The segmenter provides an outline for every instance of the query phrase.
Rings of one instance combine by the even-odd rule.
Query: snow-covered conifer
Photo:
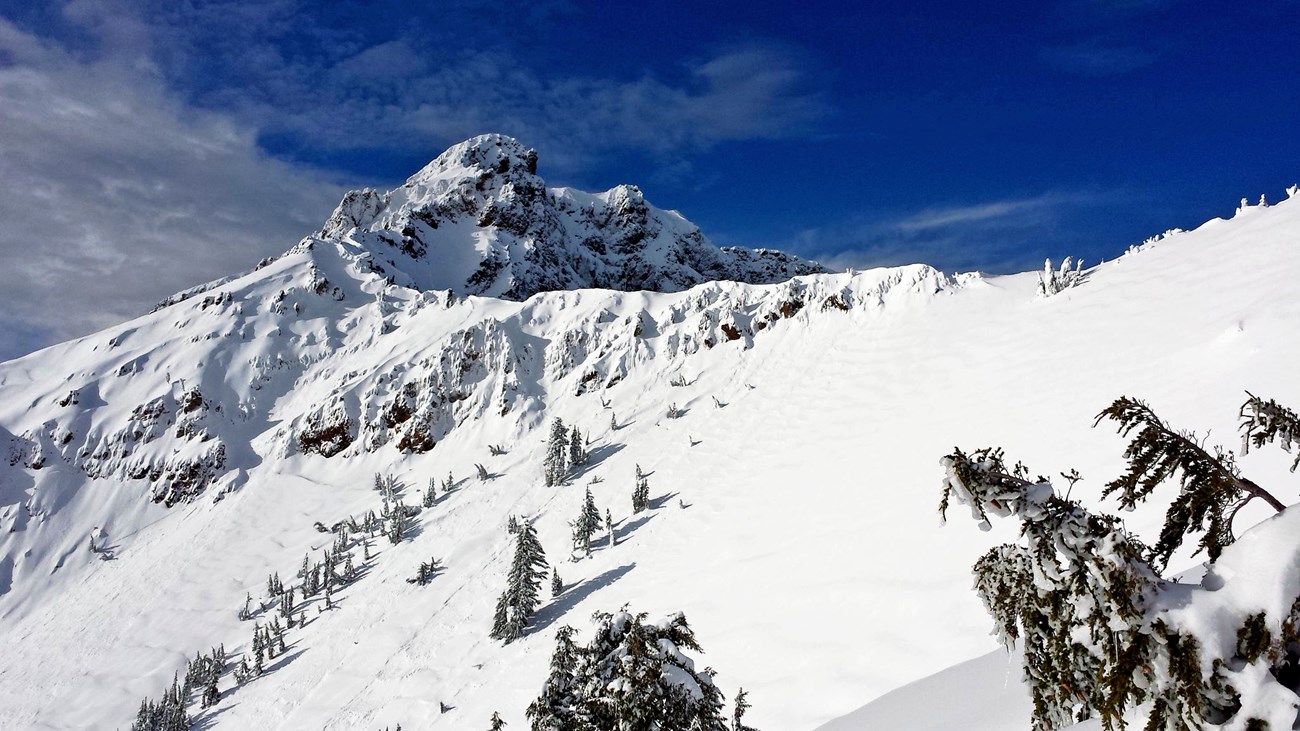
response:
[[[538,592],[545,575],[547,563],[535,529],[529,522],[524,521],[515,535],[515,552],[507,579],[507,585],[497,602],[493,625],[490,636],[508,643],[521,636],[532,618],[540,601]]]
[[[577,671],[581,650],[573,641],[574,629],[564,625],[556,633],[555,648],[552,655],[549,675],[544,683],[539,697],[530,704],[526,711],[526,715],[530,722],[532,731],[558,731],[580,728],[574,723],[578,712],[576,695]]]
[[[507,725],[503,719],[501,719],[498,712],[494,712],[490,721],[490,731],[501,731]]]
[[[567,477],[569,470],[569,446],[568,433],[562,421],[558,417],[553,420],[545,457],[543,462],[544,474],[544,482],[546,486],[554,486],[562,484]]]
[[[605,527],[607,534],[607,547],[612,549],[615,544],[615,535],[614,526],[610,510],[607,507],[605,514]]]
[[[715,685],[712,670],[697,672],[685,651],[701,649],[683,615],[678,614],[656,623],[647,622],[644,614],[634,615],[625,610],[615,614],[597,613],[595,635],[586,647],[578,647],[572,642],[573,629],[566,627],[557,632],[551,670],[539,696],[527,709],[532,731],[554,731],[568,729],[679,729],[683,731],[727,731],[721,693]]]
[[[632,506],[634,514],[644,511],[649,506],[649,493],[648,478],[641,473],[638,465],[637,471],[636,484],[632,496]]]
[[[583,507],[577,519],[571,524],[573,531],[573,546],[575,551],[580,550],[587,556],[591,551],[591,539],[601,526],[601,517],[595,503],[589,486],[586,490]]]
[[[435,479],[431,477],[428,482],[427,488],[422,497],[422,506],[425,508],[432,508],[436,502],[436,483]]]
[[[552,596],[555,597],[562,593],[564,588],[563,582],[559,574],[557,569],[553,568],[551,582]]]
[[[587,454],[582,436],[576,425],[572,428],[570,435],[568,455],[569,465],[569,469],[572,470],[587,463]]]

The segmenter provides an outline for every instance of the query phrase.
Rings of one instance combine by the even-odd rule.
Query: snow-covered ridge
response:
[[[94,484],[117,483],[119,491],[170,505],[193,499],[213,487],[218,498],[241,485],[265,448],[278,455],[310,454],[330,458],[389,449],[399,454],[429,453],[459,425],[491,415],[508,420],[515,435],[534,428],[555,395],[610,392],[635,369],[677,373],[695,353],[717,347],[744,349],[789,321],[837,315],[868,319],[894,302],[923,301],[955,286],[948,276],[922,265],[849,274],[806,276],[767,286],[713,281],[672,293],[583,290],[539,293],[522,302],[403,287],[374,262],[374,252],[349,239],[307,239],[282,257],[242,276],[188,291],[169,304],[130,323],[20,359],[0,372],[5,397],[3,451],[7,464],[36,472],[54,465]],[[12,525],[21,528],[33,516],[48,521],[64,507],[67,495],[36,490]],[[29,556],[18,576],[40,573]],[[454,149],[434,162],[439,172]]]

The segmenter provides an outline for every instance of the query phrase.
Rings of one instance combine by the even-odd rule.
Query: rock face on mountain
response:
[[[802,275],[827,272],[821,265],[779,251],[714,247],[696,226],[677,213],[652,207],[637,187],[623,184],[603,193],[591,194],[564,188],[548,188],[537,174],[537,154],[508,136],[482,135],[453,146],[395,190],[384,193],[369,189],[348,192],[316,238],[348,242],[372,252],[375,270],[401,284],[419,289],[436,289],[522,301],[539,292],[588,288],[623,290],[679,291],[707,281],[729,280],[755,284],[775,283]]]

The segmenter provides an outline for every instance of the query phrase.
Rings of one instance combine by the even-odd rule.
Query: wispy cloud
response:
[[[995,272],[1011,272],[1034,266],[1046,255],[1060,256],[1077,252],[1059,250],[1073,245],[1061,236],[1062,222],[1070,216],[1118,200],[1115,194],[1096,192],[1050,192],[1035,196],[931,207],[899,218],[851,221],[831,226],[801,231],[783,245],[810,255],[832,268],[888,266],[922,262],[947,271],[969,271],[977,268]]]
[[[633,79],[545,75],[529,68],[508,52],[482,51],[443,60],[431,59],[410,42],[399,39],[372,46],[322,69],[284,68],[275,96],[238,102],[239,115],[265,131],[290,135],[310,145],[345,149],[434,147],[488,130],[510,133],[539,148],[550,165],[573,169],[606,151],[637,150],[668,157],[698,153],[726,141],[782,138],[808,129],[826,113],[826,104],[795,56],[776,47],[757,45],[727,49],[684,68],[675,84],[648,73]]]
[[[1042,49],[1041,54],[1042,58],[1051,65],[1063,71],[1086,76],[1109,76],[1126,74],[1148,66],[1158,60],[1159,54],[1155,49],[1135,46],[1114,46],[1083,43],[1067,46],[1053,46]]]
[[[83,61],[61,46],[36,38],[0,18],[0,85],[0,168],[5,171],[0,183],[0,252],[7,264],[0,272],[0,359],[135,316],[177,289],[250,267],[262,256],[277,253],[319,225],[341,193],[322,173],[272,160],[258,149],[255,130],[226,116],[187,108],[164,90],[158,77],[137,58],[110,56]]]
[[[1062,72],[1087,77],[1117,76],[1132,73],[1157,63],[1164,54],[1168,40],[1162,32],[1168,30],[1168,17],[1164,14],[1178,4],[1179,0],[1058,0],[1053,9],[1049,28],[1057,37],[1043,46],[1039,53],[1040,60]]]

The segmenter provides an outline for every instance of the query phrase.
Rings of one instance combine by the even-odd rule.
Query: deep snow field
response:
[[[752,334],[699,346],[719,302],[768,303],[790,298],[790,285],[703,284],[681,293],[551,292],[520,303],[471,297],[449,304],[359,274],[345,246],[319,245],[220,286],[238,302],[268,297],[314,264],[347,293],[339,305],[304,302],[300,319],[286,325],[250,305],[238,318],[186,301],[98,334],[0,365],[0,439],[40,432],[60,396],[139,362],[79,415],[72,446],[178,381],[199,382],[233,414],[239,404],[252,416],[220,426],[233,469],[193,501],[167,508],[149,501],[149,483],[121,478],[90,479],[57,458],[36,469],[0,464],[0,729],[126,728],[143,696],[157,697],[193,653],[223,642],[232,655],[247,647],[254,624],[236,618],[246,593],[264,599],[268,572],[290,579],[308,552],[315,559],[332,538],[313,528],[380,507],[372,476],[392,473],[415,504],[428,479],[453,474],[459,487],[417,518],[415,536],[394,547],[380,539],[362,579],[335,593],[331,612],[307,605],[308,626],[289,632],[289,651],[258,678],[199,715],[202,729],[484,729],[494,709],[516,730],[545,677],[555,629],[569,623],[585,638],[593,611],[685,612],[728,699],[744,686],[753,705],[746,722],[766,730],[895,728],[1009,731],[1028,728],[1028,700],[971,586],[970,566],[985,549],[1014,535],[1010,520],[983,534],[959,511],[939,524],[940,457],[953,449],[998,445],[1044,475],[1075,468],[1086,477],[1074,494],[1092,498],[1123,469],[1123,440],[1093,417],[1120,394],[1145,399],[1164,419],[1238,450],[1237,411],[1246,390],[1299,407],[1300,196],[1163,238],[1087,271],[1084,283],[1050,297],[1039,296],[1037,273],[992,277],[944,275],[920,266],[800,278],[805,307]],[[500,375],[486,377],[449,433],[428,453],[404,455],[389,442],[367,452],[360,443],[332,457],[291,452],[291,428],[335,393],[384,393],[375,375],[435,353],[450,334],[494,320],[519,355],[514,406],[502,416]],[[569,589],[544,603],[528,636],[505,646],[487,636],[513,543],[504,526],[512,513],[534,519],[544,547]],[[595,463],[564,487],[542,485],[543,441],[554,416],[591,436]],[[618,524],[618,544],[571,562],[568,521],[576,517],[588,483]],[[584,366],[560,369],[553,349],[568,331],[584,331],[601,345],[575,356],[577,363],[620,362],[627,374],[617,384],[576,395]],[[1242,471],[1292,504],[1300,484],[1277,449],[1242,457]],[[656,508],[633,517],[629,504],[636,464],[647,471]],[[1127,517],[1130,530],[1151,537],[1163,513],[1158,500]],[[447,567],[428,587],[405,582],[432,555]],[[253,365],[286,353],[298,360],[267,377]],[[115,558],[103,561],[85,548],[96,526]],[[632,337],[626,323],[645,312],[655,325]],[[1263,508],[1237,518],[1239,527],[1269,517]],[[850,302],[848,311],[820,305],[834,293]],[[1172,563],[1170,575],[1197,564],[1185,554]],[[486,482],[472,475],[478,462],[497,476]],[[667,419],[672,402],[687,413]]]

